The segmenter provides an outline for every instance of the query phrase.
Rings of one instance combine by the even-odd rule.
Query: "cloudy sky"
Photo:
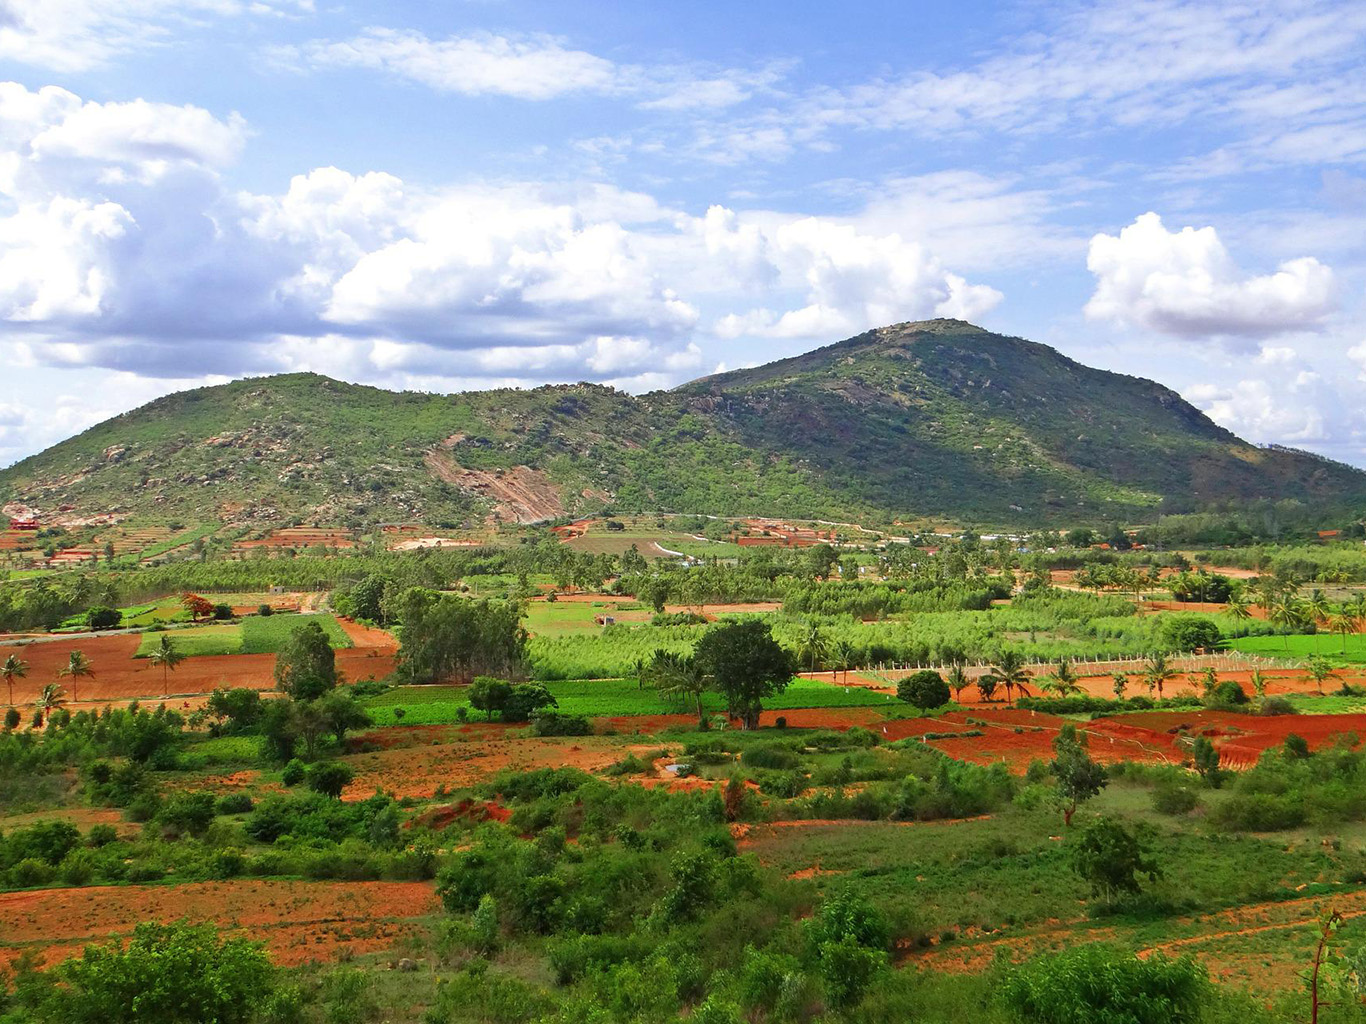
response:
[[[167,391],[244,375],[308,369],[355,381],[435,391],[591,379],[639,392],[797,352],[885,323],[949,315],[1052,344],[1085,363],[1159,379],[1250,440],[1297,445],[1366,466],[1366,4],[1128,0],[1095,4],[831,2],[564,3],[538,0],[0,0],[0,366],[0,466]]]

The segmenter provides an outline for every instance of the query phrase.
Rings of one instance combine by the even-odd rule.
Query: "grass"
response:
[[[1326,633],[1273,636],[1253,636],[1237,638],[1229,641],[1229,647],[1239,651],[1295,660],[1304,660],[1318,656],[1339,664],[1351,664],[1366,663],[1366,634],[1350,634],[1346,637],[1345,650],[1343,637]]]
[[[639,608],[638,604],[628,599],[616,601],[573,602],[569,601],[545,602],[532,602],[528,604],[525,625],[530,634],[541,636],[558,636],[603,628],[593,620],[598,615],[621,616],[620,606],[631,604]],[[637,611],[632,617],[648,620],[650,613]]]
[[[169,636],[176,651],[186,656],[205,656],[237,654],[241,652],[243,643],[242,627],[231,623],[199,626],[165,632],[143,632],[135,658],[147,658],[160,645],[162,636]]]
[[[554,681],[545,684],[557,701],[560,712],[595,717],[690,713],[690,709],[665,701],[655,690],[639,687],[633,679]],[[396,688],[363,702],[371,712],[377,726],[396,725],[448,724],[458,721],[458,708],[465,707],[473,719],[483,718],[482,713],[468,707],[468,688],[455,686],[416,686]],[[888,696],[857,688],[847,690],[821,682],[797,679],[782,694],[764,701],[765,709],[777,711],[805,708],[865,707],[896,706],[896,701]],[[721,713],[725,704],[718,694],[705,694],[703,701],[704,710]],[[398,706],[406,712],[400,720],[393,712]]]
[[[308,615],[291,613],[280,613],[269,616],[247,616],[242,623],[242,653],[278,653],[289,640],[293,631],[311,621],[319,624],[327,634],[334,649],[350,648],[352,642],[331,614]]]
[[[309,621],[317,621],[328,635],[334,649],[351,647],[350,639],[331,615],[276,614],[271,616],[248,616],[240,623],[214,624],[178,629],[170,633],[148,632],[143,634],[135,657],[147,657],[160,643],[161,636],[169,635],[178,651],[187,656],[242,654],[277,654],[288,641],[292,632]]]

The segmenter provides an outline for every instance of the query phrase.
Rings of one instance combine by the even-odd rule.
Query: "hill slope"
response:
[[[887,327],[787,360],[697,380],[672,391],[635,397],[588,383],[452,395],[398,394],[303,373],[249,380],[176,394],[115,418],[0,473],[0,501],[150,519],[301,520],[338,525],[414,519],[457,522],[493,515],[527,522],[609,508],[808,517],[934,515],[987,523],[1128,519],[1235,499],[1291,497],[1345,506],[1366,503],[1366,473],[1302,453],[1247,445],[1158,383],[1084,367],[1046,346],[990,333],[960,321],[940,320]]]

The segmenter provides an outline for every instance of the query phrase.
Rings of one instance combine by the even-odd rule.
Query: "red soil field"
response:
[[[127,935],[142,921],[172,922],[184,917],[195,923],[207,921],[266,943],[274,962],[284,965],[331,959],[344,950],[356,954],[386,950],[417,930],[415,919],[435,912],[440,906],[431,884],[412,882],[319,882],[237,880],[157,886],[102,886],[0,893],[0,967],[9,965],[26,949],[35,950],[44,966],[78,953],[85,944]]]
[[[141,638],[135,633],[107,636],[43,640],[24,645],[0,647],[0,654],[16,653],[30,665],[27,678],[15,680],[15,696],[17,703],[32,703],[48,682],[59,681],[69,696],[73,688],[71,680],[58,680],[56,675],[73,650],[80,650],[90,659],[96,676],[80,680],[74,685],[79,702],[67,704],[73,709],[133,698],[161,699],[163,683],[161,671],[144,659],[134,659]],[[239,654],[188,657],[169,676],[169,689],[175,697],[206,694],[220,686],[273,689],[274,654]],[[394,671],[396,647],[391,634],[338,620],[357,646],[336,651],[336,666],[350,682],[381,678]]]

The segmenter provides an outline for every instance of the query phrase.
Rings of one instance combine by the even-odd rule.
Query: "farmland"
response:
[[[1351,620],[1352,585],[1317,597],[1311,584],[1268,597],[1246,575],[1229,601],[1180,602],[1174,573],[1085,592],[1052,586],[1052,572],[966,547],[925,568],[888,549],[750,545],[731,563],[684,564],[580,550],[559,536],[490,553],[456,548],[235,559],[140,567],[87,600],[120,610],[119,629],[94,633],[77,607],[41,630],[0,641],[27,669],[14,680],[18,722],[0,735],[0,964],[50,971],[95,943],[147,941],[136,922],[159,921],[175,935],[257,940],[306,1022],[456,1019],[496,991],[550,1017],[584,1001],[608,1003],[620,1019],[656,1020],[715,1001],[759,1020],[782,1015],[756,979],[781,968],[830,1019],[858,1019],[885,1000],[899,1019],[1026,1021],[983,987],[1091,949],[1117,971],[1186,954],[1211,980],[1205,1012],[1273,1022],[1296,1019],[1303,999],[1295,981],[1316,947],[1320,914],[1341,914],[1330,948],[1345,960],[1366,938],[1366,678]],[[815,935],[844,908],[875,923],[862,982],[828,970]],[[1140,851],[1140,869],[1112,892],[1082,870],[1084,844],[1116,830]],[[725,639],[776,672],[753,705],[724,686]],[[232,617],[192,623],[182,596],[199,588]],[[1303,627],[1309,606],[1327,601],[1315,633]],[[289,572],[308,583],[293,591],[273,581]],[[945,687],[920,700],[927,673]],[[78,654],[93,674],[70,674]]]

